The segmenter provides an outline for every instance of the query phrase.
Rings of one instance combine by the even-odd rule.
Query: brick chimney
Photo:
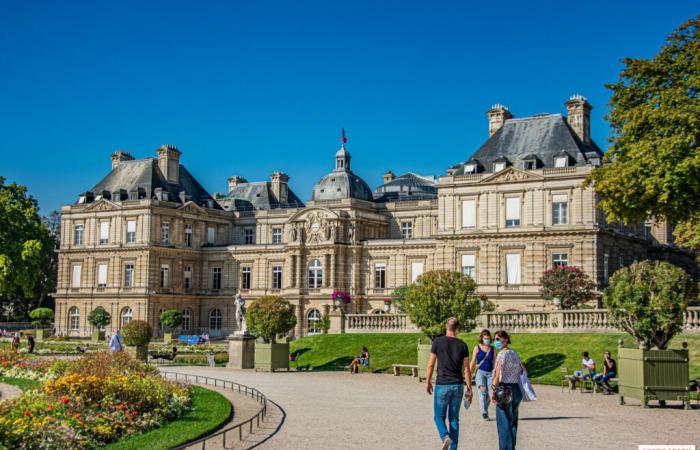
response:
[[[271,174],[271,189],[273,197],[277,200],[277,203],[284,204],[288,203],[288,184],[289,176],[284,173],[280,171],[276,171]]]
[[[386,184],[396,178],[394,174],[391,170],[389,170],[383,174],[383,183]]]
[[[590,135],[590,113],[593,108],[591,104],[587,100],[587,98],[579,94],[577,94],[570,97],[570,98],[565,104],[567,111],[567,120],[570,126],[576,133],[581,141],[586,144],[590,144],[591,140]]]
[[[174,145],[162,145],[157,151],[159,168],[168,182],[177,184],[179,181],[179,161],[181,153]]]
[[[507,107],[499,103],[497,103],[490,108],[487,112],[489,123],[489,136],[491,136],[503,126],[506,120],[513,118],[513,114],[509,111]]]
[[[246,179],[240,176],[232,176],[228,178],[229,193],[231,193],[235,188],[238,184],[247,183]]]
[[[116,168],[121,162],[126,161],[134,160],[134,158],[128,151],[122,150],[117,149],[111,156],[112,169]]]

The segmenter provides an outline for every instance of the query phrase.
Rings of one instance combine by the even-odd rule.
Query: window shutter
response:
[[[82,266],[79,264],[77,264],[73,266],[72,278],[71,286],[74,288],[79,288],[81,285],[81,274]]]
[[[127,222],[127,232],[131,233],[135,233],[136,231],[136,221],[132,220],[131,220]]]
[[[106,285],[107,283],[107,271],[108,267],[107,264],[100,264],[98,267],[98,285]]]
[[[520,220],[520,197],[507,197],[506,200],[506,220]]]
[[[211,227],[208,227],[207,232],[207,242],[210,243],[210,244],[215,242],[215,228]]]
[[[462,227],[467,228],[476,227],[476,200],[464,200],[462,203]]]
[[[109,238],[109,222],[100,222],[100,240],[108,240]]]
[[[386,264],[384,263],[376,263],[375,266],[375,270],[378,269],[384,269],[386,268]]]
[[[507,284],[520,284],[521,280],[520,255],[519,253],[514,253],[512,254],[506,254],[506,266]]]
[[[473,254],[466,254],[461,256],[462,260],[461,266],[464,267],[475,267],[475,255]]]
[[[423,262],[412,262],[411,265],[411,282],[415,282],[417,278],[423,274]]]

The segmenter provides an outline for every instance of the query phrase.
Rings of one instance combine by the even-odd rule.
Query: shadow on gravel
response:
[[[279,404],[272,401],[268,398],[268,403],[270,403],[276,407],[279,411],[281,415],[281,418],[278,425],[270,432],[268,434],[265,438],[253,445],[247,448],[251,449],[256,448],[263,444],[275,436],[280,430],[284,424],[286,417],[286,412]]]
[[[556,416],[552,417],[526,417],[528,418],[520,417],[519,420],[529,421],[528,420],[532,421],[545,420],[562,420],[583,419],[590,419],[590,417],[583,417],[573,416],[569,417],[561,416]]]
[[[558,353],[550,353],[548,354],[542,354],[534,356],[524,362],[525,366],[527,367],[528,375],[531,379],[540,377],[560,367],[565,361],[565,355]]]

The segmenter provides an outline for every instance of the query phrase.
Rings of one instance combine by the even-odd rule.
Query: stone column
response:
[[[335,248],[332,254],[331,252],[330,261],[330,287],[335,289],[336,285],[336,267]]]

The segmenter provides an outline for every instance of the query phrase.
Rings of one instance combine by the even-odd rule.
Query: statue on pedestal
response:
[[[248,335],[246,321],[246,312],[245,301],[239,293],[235,295],[235,303],[236,307],[235,316],[239,326],[237,331],[233,334],[240,335]]]

